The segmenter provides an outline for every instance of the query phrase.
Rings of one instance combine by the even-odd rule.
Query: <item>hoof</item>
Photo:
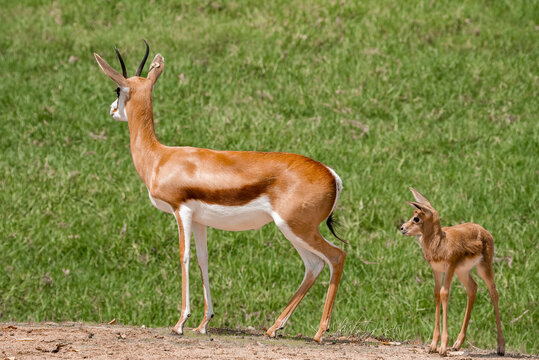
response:
[[[189,317],[190,315],[185,316],[187,317],[181,318],[180,318],[176,324],[173,329],[173,333],[174,332],[180,335],[183,335],[183,328],[185,323]]]
[[[201,334],[206,334],[207,332],[206,328],[202,325],[201,325],[195,329],[192,330],[195,332]]]
[[[276,336],[276,330],[272,328],[271,327],[268,331],[267,329],[266,335],[272,338],[275,338]]]
[[[322,343],[322,339],[323,333],[318,332],[314,337],[313,340],[318,343]]]

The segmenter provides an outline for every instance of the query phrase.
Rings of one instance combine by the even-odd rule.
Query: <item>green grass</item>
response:
[[[181,295],[177,232],[174,218],[151,207],[145,189],[130,160],[127,124],[115,122],[108,114],[115,86],[100,70],[91,54],[97,52],[118,69],[113,44],[120,48],[132,76],[144,52],[142,37],[150,42],[151,56],[160,51],[167,65],[153,93],[157,135],[163,143],[232,150],[286,151],[307,155],[334,168],[345,182],[336,216],[341,222],[340,234],[350,241],[345,269],[332,320],[332,331],[347,334],[372,334],[402,340],[431,338],[434,317],[433,278],[415,240],[398,234],[396,226],[411,216],[409,185],[421,190],[440,212],[443,226],[474,220],[494,234],[497,260],[495,270],[507,350],[537,353],[539,262],[537,239],[539,182],[538,3],[533,1],[348,1],[243,1],[231,2],[101,1],[4,1],[0,15],[2,79],[0,83],[0,235],[0,321],[82,320],[100,322],[116,318],[127,325],[170,326],[178,319]],[[269,328],[303,278],[302,260],[272,224],[260,230],[239,233],[209,230],[210,277],[216,315],[211,326]],[[291,318],[285,333],[313,335],[318,327],[329,276],[327,268]],[[476,347],[496,348],[494,313],[485,285],[476,275],[479,290],[467,337]],[[460,329],[466,300],[464,288],[455,280],[450,302],[449,331],[453,342]],[[192,317],[186,326],[197,326],[204,308],[199,273],[194,260],[191,267]]]

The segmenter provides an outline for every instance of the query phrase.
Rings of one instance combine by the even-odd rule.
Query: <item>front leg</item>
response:
[[[214,316],[210,292],[210,287],[208,271],[208,261],[207,238],[206,226],[195,222],[193,225],[193,231],[195,240],[197,259],[201,273],[203,286],[204,304],[204,316],[202,321],[198,327],[193,330],[202,334],[207,333],[209,322]]]
[[[435,282],[435,286],[434,293],[436,307],[435,314],[435,326],[432,338],[432,341],[429,349],[429,353],[433,353],[437,351],[437,345],[440,339],[440,292],[442,280],[442,272],[438,272],[433,270]]]
[[[446,356],[448,347],[449,337],[447,327],[447,314],[448,302],[450,290],[452,279],[454,275],[455,270],[455,266],[450,265],[445,275],[443,285],[440,291],[441,302],[442,302],[443,317],[442,330],[441,345],[439,353],[443,356]]]
[[[192,219],[192,213],[189,208],[182,206],[174,212],[178,224],[179,234],[179,239],[180,259],[182,271],[182,312],[180,318],[172,330],[179,334],[183,334],[183,328],[185,323],[190,316],[189,287],[189,271],[190,249],[190,243]]]

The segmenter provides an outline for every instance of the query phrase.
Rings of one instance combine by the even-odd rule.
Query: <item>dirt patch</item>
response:
[[[383,341],[371,338],[363,339],[352,337],[336,337],[326,336],[322,345],[316,344],[309,337],[279,337],[273,340],[267,337],[260,331],[238,331],[223,329],[211,329],[208,335],[197,334],[188,329],[183,336],[173,334],[170,328],[144,328],[114,325],[75,323],[38,323],[32,324],[10,323],[0,323],[0,360],[37,359],[50,358],[73,359],[273,359],[283,360],[292,359],[440,359],[439,354],[427,354],[425,345],[414,345]],[[483,351],[474,349],[451,353],[449,357],[455,359],[471,359],[476,358],[505,359],[497,356],[494,351]],[[504,358],[533,358],[516,354],[509,354]]]

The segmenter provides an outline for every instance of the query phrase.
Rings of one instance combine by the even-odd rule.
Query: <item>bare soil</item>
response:
[[[180,336],[172,333],[171,328],[149,328],[102,324],[70,323],[0,323],[0,360],[37,359],[219,359],[276,359],[281,360],[306,359],[440,359],[439,354],[428,354],[424,344],[403,344],[371,338],[343,337],[325,336],[323,345],[316,344],[309,338],[301,336],[271,339],[265,336],[262,331],[218,329],[212,328],[207,335],[197,334],[186,328],[186,335]],[[466,349],[462,351],[450,353],[449,357],[453,359],[505,359],[496,355],[494,350]],[[506,354],[505,358],[534,358],[529,355]]]

